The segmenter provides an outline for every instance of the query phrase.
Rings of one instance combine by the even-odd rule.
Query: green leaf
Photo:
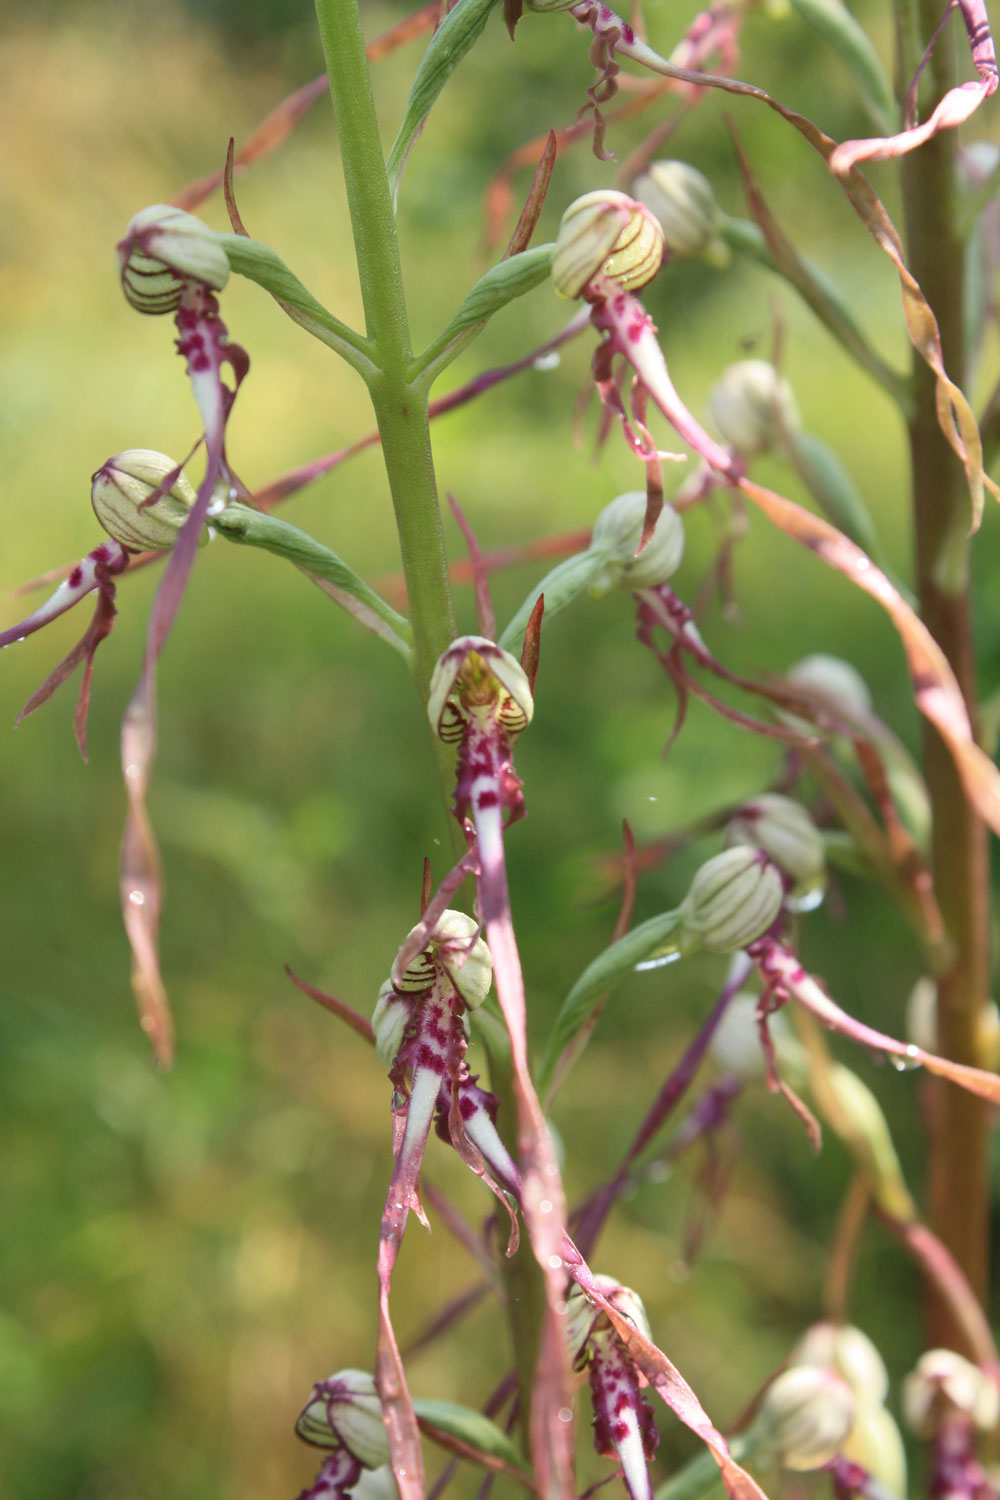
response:
[[[292,563],[309,574],[330,584],[340,593],[358,602],[351,610],[361,621],[405,654],[409,653],[412,632],[408,620],[399,614],[335,553],[301,530],[268,514],[233,502],[211,520],[211,524],[229,541],[266,550]]]
[[[503,649],[515,654],[519,652],[531,613],[539,597],[544,593],[545,601],[543,623],[547,623],[553,616],[581,595],[607,564],[603,554],[587,549],[568,558],[548,573],[526,598],[502,634],[499,643]]]
[[[718,1464],[710,1450],[706,1449],[698,1453],[655,1491],[655,1500],[705,1500],[709,1497],[722,1499],[726,1493]],[[738,1462],[749,1456],[753,1445],[744,1437],[736,1436],[728,1440],[729,1451]]]
[[[415,361],[415,373],[426,373],[428,384],[444,369],[484,326],[488,319],[510,302],[530,291],[549,277],[554,246],[547,244],[520,253],[500,262],[489,270],[475,283],[446,329]]]
[[[309,292],[285,263],[270,248],[243,235],[220,234],[219,238],[223,245],[232,271],[256,283],[273,296],[293,320],[341,355],[365,376],[375,370],[368,341],[334,316]]]
[[[880,546],[870,513],[851,476],[834,450],[818,438],[804,430],[788,434],[788,443],[792,460],[804,483],[817,503],[831,521],[880,565]]]
[[[791,0],[793,7],[803,20],[819,33],[838,55],[845,65],[863,104],[880,135],[891,135],[895,129],[895,103],[889,77],[875,48],[867,34],[840,0]]]
[[[404,117],[386,162],[386,169],[392,194],[395,199],[402,169],[426,117],[451,74],[481,34],[491,11],[499,0],[458,0],[436,31],[418,68],[410,93]]]
[[[437,1429],[480,1453],[499,1460],[505,1465],[523,1474],[530,1484],[530,1469],[524,1458],[508,1436],[490,1419],[478,1411],[455,1403],[429,1399],[416,1399],[413,1404],[419,1421]]]
[[[680,910],[672,910],[646,921],[606,949],[588,966],[569,992],[556,1019],[539,1074],[538,1093],[544,1096],[563,1051],[589,1017],[602,995],[641,962],[671,953],[675,947],[673,939],[681,924]]]

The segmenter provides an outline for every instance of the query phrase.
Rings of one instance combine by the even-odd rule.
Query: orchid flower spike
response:
[[[595,1446],[599,1455],[618,1458],[630,1500],[652,1500],[652,1489],[647,1464],[654,1455],[659,1439],[651,1408],[643,1401],[638,1375],[625,1347],[603,1311],[592,1303],[579,1285],[574,1285],[567,1299],[566,1332],[576,1369],[588,1368],[593,1405]],[[637,1294],[611,1277],[600,1275],[593,1278],[599,1289],[622,1315],[630,1320],[644,1337],[652,1339],[643,1303]]]

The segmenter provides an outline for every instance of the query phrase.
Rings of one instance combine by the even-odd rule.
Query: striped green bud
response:
[[[663,233],[654,216],[645,206],[623,193],[611,190],[600,190],[581,196],[568,207],[559,226],[552,261],[552,277],[559,295],[569,298],[580,297],[591,283],[601,279],[609,280],[623,291],[637,291],[653,279],[660,267],[663,256]]]
[[[130,552],[171,549],[197,497],[194,489],[182,472],[178,472],[169,490],[150,506],[147,502],[163,481],[178,465],[168,456],[153,450],[133,449],[111,456],[92,477],[91,499],[95,515],[106,532]]]
[[[143,210],[132,219],[117,249],[119,275],[126,298],[137,311],[148,314],[162,314],[176,310],[186,283],[198,282],[216,292],[224,287],[229,275],[229,262],[219,235],[194,216],[172,205],[156,204]]]

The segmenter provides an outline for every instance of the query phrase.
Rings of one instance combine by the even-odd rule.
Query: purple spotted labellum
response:
[[[587,1366],[592,1397],[595,1449],[602,1456],[618,1458],[630,1500],[653,1500],[647,1462],[653,1458],[659,1439],[652,1411],[643,1398],[638,1374],[625,1346],[600,1308],[593,1305],[578,1285],[571,1292],[567,1306],[568,1332],[577,1369]],[[608,1300],[647,1338],[651,1336],[642,1303],[636,1294],[605,1275],[594,1279]]]
[[[300,1492],[296,1500],[347,1500],[362,1474],[362,1464],[345,1448],[341,1447],[333,1450],[321,1466],[312,1485]]]
[[[470,1167],[482,1178],[514,1217],[502,1190],[515,1188],[518,1173],[495,1128],[496,1101],[470,1077],[466,1061],[467,1042],[465,1012],[484,1001],[491,985],[492,961],[475,920],[458,911],[444,911],[415,955],[406,946],[380,993],[373,1018],[376,1047],[393,1083],[393,1170],[382,1215],[378,1261],[380,1315],[376,1372],[395,1473],[405,1475],[404,1497],[421,1492],[419,1437],[390,1313],[391,1278],[410,1211],[428,1225],[419,1196],[419,1178],[426,1142],[436,1115],[440,1129]]]
[[[522,788],[513,766],[512,745],[533,716],[533,697],[526,672],[514,658],[485,636],[467,636],[457,639],[439,659],[431,679],[427,712],[433,729],[445,743],[457,745],[458,757],[454,810],[476,854],[478,906],[493,963],[499,1002],[510,1038],[513,1085],[517,1108],[518,1165],[521,1175],[521,1205],[533,1254],[543,1271],[547,1304],[530,1413],[531,1447],[542,1493],[566,1496],[572,1493],[572,1433],[561,1413],[570,1408],[570,1369],[562,1332],[566,1211],[558,1164],[528,1064],[524,983],[512,920],[503,841],[504,827],[524,815]]]

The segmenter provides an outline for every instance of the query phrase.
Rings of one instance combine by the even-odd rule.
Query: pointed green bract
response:
[[[430,380],[435,378],[476,335],[490,318],[510,302],[530,291],[547,279],[550,274],[553,244],[546,244],[520,253],[500,262],[485,273],[474,285],[445,330],[416,361],[416,372],[428,372]]]
[[[544,1095],[552,1079],[559,1057],[588,1019],[601,996],[641,962],[657,957],[673,948],[673,940],[680,928],[681,912],[674,909],[641,924],[605,950],[584,971],[569,992],[556,1019],[539,1074],[539,1092]]]
[[[219,241],[224,249],[232,271],[256,283],[275,297],[294,321],[338,353],[364,375],[374,369],[367,340],[334,316],[311,294],[275,252],[265,245],[243,235],[219,234]]]
[[[393,196],[397,193],[399,178],[410,150],[418,135],[426,117],[454,70],[477,40],[498,0],[458,0],[437,29],[420,64],[412,85],[404,117],[386,162],[386,169]]]
[[[490,1419],[478,1411],[452,1402],[429,1399],[415,1399],[413,1405],[420,1421],[439,1429],[484,1454],[501,1460],[530,1479],[530,1471],[523,1456],[504,1432]]]

